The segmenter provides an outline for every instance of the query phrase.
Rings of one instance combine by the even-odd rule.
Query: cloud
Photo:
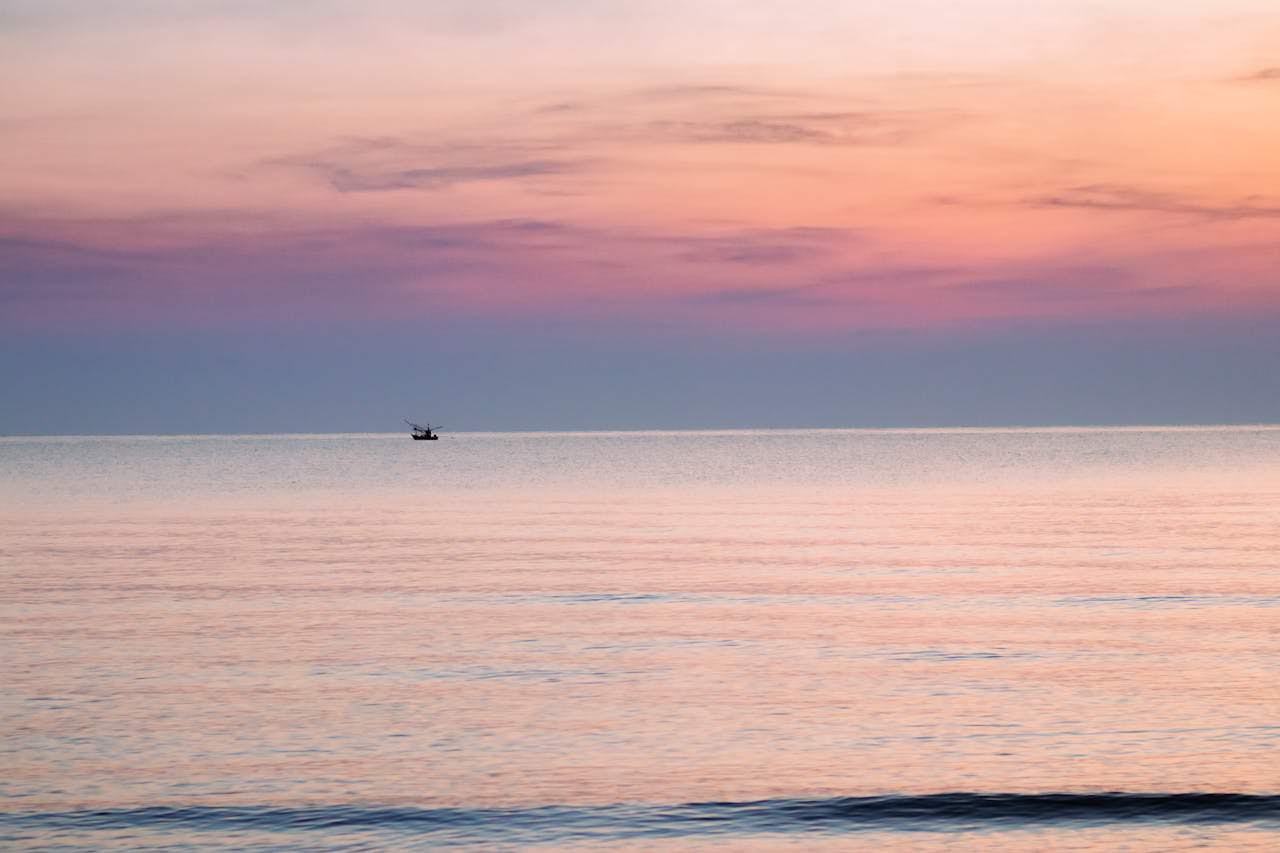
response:
[[[874,267],[843,271],[826,276],[821,282],[821,286],[838,289],[864,286],[868,284],[901,283],[927,283],[943,279],[950,279],[973,273],[969,268],[949,266],[915,266],[908,264],[883,263]]]
[[[730,242],[718,244],[712,243],[685,256],[692,260],[725,263],[755,265],[792,263],[810,257],[815,251],[811,248],[780,244],[758,244]]]
[[[257,316],[261,310],[286,312],[293,316],[341,316],[431,309],[442,317],[497,292],[519,299],[522,274],[550,274],[557,269],[557,252],[581,244],[583,237],[573,226],[548,220],[511,219],[417,226],[366,224],[281,224],[256,230],[243,226],[258,221],[250,212],[240,224],[224,213],[204,231],[175,230],[152,216],[118,220],[27,220],[0,212],[0,300],[9,308],[7,320],[21,323],[24,316],[98,323],[155,316]]]
[[[829,142],[834,138],[830,132],[796,123],[773,120],[751,119],[740,119],[723,122],[678,122],[664,121],[651,123],[650,127],[657,135],[687,142],[745,144],[763,143],[768,144]]]
[[[677,110],[691,108],[702,109],[709,104],[717,103],[742,105],[744,100],[767,102],[771,100],[801,98],[800,93],[776,91],[747,85],[714,83],[710,84],[687,83],[655,86],[613,92],[607,95],[556,100],[535,107],[530,111],[535,115],[551,115],[577,113],[607,113],[617,110]]]
[[[542,176],[563,174],[575,168],[570,164],[558,161],[534,160],[476,166],[447,166],[381,170],[373,169],[361,170],[329,163],[315,162],[306,165],[319,174],[338,192],[372,192],[407,189],[439,190],[459,184],[488,181],[503,181]]]
[[[393,137],[350,138],[319,152],[270,158],[257,162],[256,167],[299,170],[317,176],[338,193],[383,192],[401,190],[436,191],[467,183],[517,181],[562,175],[582,169],[586,161],[539,156],[552,149],[546,146],[492,145],[420,145]]]
[[[1132,211],[1184,215],[1216,220],[1230,220],[1280,218],[1280,205],[1257,203],[1256,197],[1231,204],[1214,204],[1175,194],[1148,190],[1124,185],[1104,184],[1093,184],[1068,188],[1053,194],[1026,199],[1023,203],[1031,207],[1088,209],[1107,211]],[[943,203],[957,203],[956,199],[946,199]]]
[[[837,146],[873,146],[902,144],[955,119],[958,115],[950,112],[912,111],[855,112],[816,112],[748,115],[719,119],[660,120],[649,123],[636,132],[654,141],[669,142],[731,144],[795,144]]]
[[[738,264],[754,266],[791,264],[814,259],[831,254],[834,250],[857,242],[860,238],[855,232],[845,229],[805,227],[773,229],[750,229],[727,235],[659,238],[682,246],[681,257],[697,263],[726,264]]]
[[[788,305],[795,309],[852,302],[865,294],[843,291],[838,283],[814,280],[843,247],[860,243],[861,235],[842,229],[810,227],[660,231],[616,225],[583,225],[551,219],[519,218],[412,225],[320,219],[265,222],[248,210],[240,222],[228,210],[209,217],[193,216],[179,228],[171,217],[153,214],[117,220],[34,219],[0,213],[0,294],[10,323],[158,323],[179,326],[288,316],[297,321],[385,317],[439,320],[482,315],[524,323],[557,318],[570,324],[583,318],[659,316],[680,323],[681,303],[690,322],[703,315],[694,305]],[[780,273],[800,282],[780,281]]]
[[[992,275],[967,278],[939,285],[938,292],[957,295],[994,308],[1001,306],[1021,314],[1052,316],[1111,311],[1135,311],[1142,314],[1156,314],[1169,310],[1182,310],[1201,301],[1204,290],[1203,284],[1187,280],[1170,282],[1168,274],[1153,266],[1135,263],[1128,265],[1055,265],[1046,262],[1040,266],[1018,269],[992,270]]]
[[[962,292],[976,297],[1005,298],[1028,303],[1074,302],[1097,299],[1101,295],[1111,295],[1131,292],[1132,284],[1131,278],[1124,269],[1112,267],[1078,267],[1062,269],[1028,270],[1018,273],[976,278],[945,284],[941,289],[951,292]]]
[[[862,146],[899,144],[965,118],[967,114],[955,109],[829,109],[832,104],[848,105],[847,98],[836,102],[831,95],[819,92],[787,91],[729,83],[685,83],[651,87],[595,97],[548,102],[531,110],[534,116],[573,116],[581,125],[566,132],[562,124],[552,146],[563,147],[604,143],[639,143]]]
[[[684,301],[700,304],[798,307],[814,307],[834,304],[835,300],[830,297],[815,293],[816,285],[802,285],[790,287],[754,288],[733,288],[711,291],[697,294]]]
[[[712,290],[695,294],[685,301],[692,303],[748,306],[805,307],[839,306],[846,307],[875,305],[883,307],[905,298],[909,302],[909,293],[940,279],[948,279],[970,271],[958,268],[883,264],[885,265],[835,272],[801,284],[781,286],[739,287]]]
[[[532,108],[523,131],[479,138],[422,140],[392,136],[344,137],[323,148],[260,159],[240,176],[249,178],[256,169],[286,170],[317,179],[336,193],[437,192],[464,185],[482,183],[520,184],[533,193],[564,195],[590,189],[587,173],[609,166],[598,152],[611,145],[889,146],[903,144],[961,117],[952,110],[827,110],[811,108],[823,102],[818,96],[774,93],[752,87],[727,84],[686,84],[649,88],[607,99],[554,101]],[[784,98],[803,100],[809,109],[776,110],[777,103],[743,103],[742,98]]]
[[[52,240],[13,238],[0,238],[0,303],[19,307],[34,300],[98,303],[119,296],[128,286],[138,258],[124,252],[83,246]]]
[[[1144,254],[1100,255],[1092,265],[1060,257],[961,266],[897,255],[859,231],[818,227],[762,228],[698,227],[679,232],[531,217],[415,224],[319,218],[304,220],[265,219],[253,212],[219,211],[182,217],[151,214],[115,220],[33,218],[0,210],[0,294],[6,325],[148,323],[177,327],[278,317],[294,322],[407,319],[435,324],[480,316],[519,324],[645,317],[694,329],[723,314],[735,323],[766,323],[776,310],[778,322],[816,328],[940,327],[985,319],[1077,317],[1113,312],[1130,316],[1168,316],[1210,304],[1209,293],[1219,293],[1225,312],[1274,303],[1274,252],[1242,260],[1239,251],[1217,251],[1200,258],[1166,258]]]
[[[1280,82],[1280,66],[1263,68],[1255,72],[1236,78],[1237,82]]]

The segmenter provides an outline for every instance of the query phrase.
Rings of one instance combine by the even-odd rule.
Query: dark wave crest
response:
[[[525,808],[451,808],[320,806],[290,808],[201,806],[0,813],[0,826],[36,832],[139,830],[201,832],[335,832],[369,830],[443,842],[500,839],[510,842],[549,842],[570,840],[729,834],[881,831],[998,831],[1049,825],[1097,826],[1123,824],[1254,824],[1280,830],[1280,795],[1217,793],[990,794],[970,793],[695,803],[669,805],[615,804],[599,806],[549,806]]]

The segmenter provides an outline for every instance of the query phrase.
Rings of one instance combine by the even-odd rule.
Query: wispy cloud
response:
[[[972,271],[950,267],[934,267],[886,263],[882,265],[829,273],[814,280],[792,285],[712,289],[692,295],[687,301],[697,304],[708,304],[797,308],[829,306],[885,305],[904,298],[910,292],[940,280],[950,280]]]
[[[241,310],[258,306],[291,306],[300,313],[324,313],[338,306],[374,310],[387,306],[407,308],[435,299],[438,308],[466,303],[469,289],[492,289],[511,277],[512,269],[537,270],[561,249],[582,243],[574,226],[548,220],[512,219],[411,226],[380,224],[281,224],[258,230],[243,227],[245,222],[259,222],[250,212],[240,224],[225,213],[216,220],[221,225],[202,231],[178,231],[147,216],[130,220],[32,220],[0,213],[0,301],[27,311],[53,306],[72,315],[106,306],[125,314],[146,313],[173,307]]]
[[[559,101],[538,106],[533,112],[542,115],[549,115],[575,113],[583,109],[583,105],[573,101]]]
[[[259,162],[258,167],[294,169],[317,176],[338,193],[382,192],[400,190],[440,190],[466,183],[520,181],[562,175],[583,169],[585,161],[535,155],[552,150],[545,146],[491,145],[421,145],[391,137],[349,139],[317,152],[270,158]]]
[[[761,322],[777,310],[780,320],[818,327],[945,324],[981,317],[1066,317],[1111,311],[1139,316],[1185,312],[1206,301],[1205,281],[1230,268],[1234,310],[1272,302],[1274,261],[1269,255],[1238,261],[1239,252],[1219,252],[1194,260],[1123,254],[1100,255],[1092,265],[1058,257],[956,264],[898,255],[859,230],[817,227],[751,228],[720,225],[669,231],[618,224],[581,224],[549,218],[517,218],[407,224],[323,217],[302,221],[262,220],[257,213],[221,211],[180,221],[181,217],[149,215],[123,220],[37,219],[0,211],[0,295],[11,317],[62,316],[93,324],[105,317],[186,317],[249,316],[346,317],[350,314],[447,318],[483,314],[514,318],[626,316],[636,312],[697,324],[723,312],[738,322]]]
[[[533,160],[475,166],[441,166],[383,170],[373,169],[362,170],[330,163],[314,162],[306,165],[319,174],[338,192],[373,192],[406,189],[437,190],[464,183],[511,180],[541,176],[562,174],[574,168],[570,163],[551,160]]]
[[[802,143],[825,142],[831,140],[831,134],[826,131],[792,122],[758,119],[740,119],[729,121],[718,122],[666,121],[654,122],[649,127],[657,136],[685,142],[746,144],[755,143],[775,144],[782,143]]]
[[[570,147],[600,143],[866,146],[899,144],[950,125],[967,117],[960,110],[935,108],[850,109],[850,96],[837,97],[819,91],[785,90],[725,82],[672,84],[549,102],[533,108],[531,115],[536,118],[569,118],[579,124],[568,131],[561,122],[555,144]]]
[[[1192,277],[1182,276],[1173,278],[1150,258],[1142,263],[1130,258],[1119,264],[1055,264],[1047,259],[1019,268],[992,268],[986,275],[978,274],[939,284],[937,291],[946,298],[961,298],[997,311],[1011,312],[1015,315],[1044,317],[1119,313],[1147,315],[1186,311],[1188,307],[1203,303],[1205,286]]]
[[[1280,218],[1280,205],[1259,203],[1260,199],[1253,197],[1229,204],[1209,202],[1177,194],[1149,190],[1125,185],[1093,184],[1068,188],[1056,193],[1026,199],[1024,203],[1032,207],[1089,209],[1107,211],[1133,211],[1195,216],[1206,219],[1229,220],[1271,218]]]
[[[838,250],[858,243],[860,238],[857,233],[846,229],[805,227],[773,229],[746,229],[727,234],[707,236],[663,237],[657,239],[666,242],[673,242],[682,249],[680,253],[684,259],[698,263],[747,265],[751,266],[792,264],[827,256]]]
[[[1235,78],[1239,82],[1280,82],[1280,66],[1263,68],[1251,73]]]
[[[787,287],[737,288],[720,289],[696,294],[685,301],[697,304],[753,306],[797,307],[816,307],[836,304],[830,296],[821,294],[813,284]]]
[[[954,112],[922,111],[832,111],[741,115],[727,118],[657,120],[631,131],[649,141],[701,144],[760,144],[769,145],[792,144],[834,146],[876,146],[901,144],[935,130],[959,117]]]
[[[1239,220],[1280,218],[1280,201],[1257,196],[1228,201],[1216,201],[1188,195],[1121,184],[1099,184],[1073,186],[1038,195],[1002,200],[950,195],[933,197],[933,203],[946,206],[978,208],[1016,206],[1044,209],[1074,209],[1110,212],[1143,212],[1194,217],[1207,220]]]
[[[590,174],[607,171],[611,165],[607,152],[610,146],[696,145],[803,146],[893,146],[909,142],[963,118],[954,110],[869,110],[823,109],[831,100],[817,94],[781,93],[748,86],[721,83],[668,85],[591,99],[553,101],[532,109],[521,132],[479,133],[468,138],[345,137],[326,147],[260,159],[245,174],[258,169],[286,170],[318,180],[337,193],[437,192],[468,184],[503,183],[522,186],[533,193],[563,195],[591,189]],[[790,99],[789,109],[779,109],[778,99]],[[765,262],[767,253],[756,253],[752,259]]]
[[[685,298],[685,303],[754,312],[776,310],[790,316],[859,318],[857,322],[874,323],[894,318],[897,322],[911,324],[934,318],[944,324],[963,322],[967,319],[1083,317],[1102,315],[1156,316],[1181,313],[1202,304],[1210,286],[1193,274],[1169,277],[1152,259],[1123,258],[1112,264],[1065,264],[1045,258],[1022,264],[996,263],[971,267],[918,266],[890,263],[836,273],[796,284],[712,288]],[[1251,304],[1269,301],[1254,293]]]
[[[971,278],[947,283],[941,289],[950,292],[962,292],[977,298],[998,298],[1034,303],[1059,303],[1097,300],[1098,296],[1132,292],[1132,275],[1123,268],[1090,266],[1083,267],[1026,270],[1019,272],[1006,271],[992,276]]]

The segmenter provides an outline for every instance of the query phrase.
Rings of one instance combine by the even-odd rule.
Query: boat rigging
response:
[[[440,439],[438,435],[434,430],[439,428],[434,428],[429,424],[424,426],[405,420],[405,423],[411,427],[411,436],[413,440],[428,440],[432,441]]]

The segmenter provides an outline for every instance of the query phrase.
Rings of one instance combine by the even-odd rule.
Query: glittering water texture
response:
[[[1196,429],[708,432],[704,433],[457,434],[428,445],[400,435],[0,439],[0,569],[3,661],[0,846],[65,848],[397,849],[455,844],[483,847],[871,848],[1275,849],[1280,827],[1280,428]]]

